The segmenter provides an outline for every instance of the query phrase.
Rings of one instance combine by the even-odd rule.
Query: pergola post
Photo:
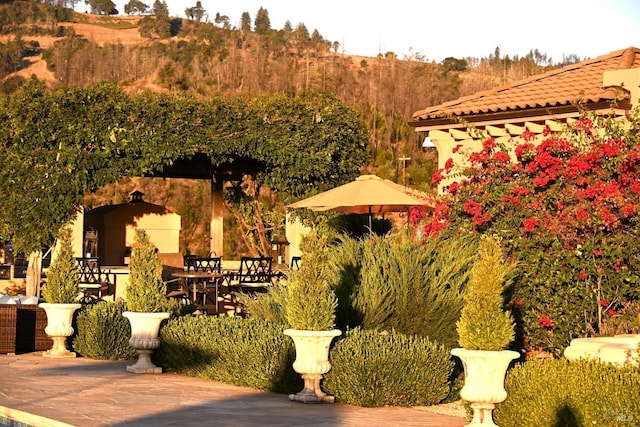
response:
[[[223,187],[223,182],[214,175],[211,181],[211,211],[210,234],[210,252],[219,256],[223,256],[223,218],[224,210]]]

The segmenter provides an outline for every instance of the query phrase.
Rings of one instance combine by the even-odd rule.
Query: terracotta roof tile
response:
[[[571,105],[579,101],[591,103],[616,99],[617,93],[616,88],[602,88],[603,71],[640,67],[640,49],[633,47],[629,48],[544,73],[511,84],[463,97],[415,112],[412,117],[413,121],[427,120],[447,116],[460,116],[492,113],[558,106]]]

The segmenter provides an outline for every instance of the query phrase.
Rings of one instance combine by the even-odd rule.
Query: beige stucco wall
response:
[[[145,202],[132,202],[106,208],[102,207],[86,213],[85,220],[85,229],[90,227],[98,231],[98,254],[102,265],[123,265],[126,249],[133,243],[136,228],[146,229],[152,243],[157,247],[159,253],[179,253],[179,237],[181,225],[181,220],[180,216],[161,206]]]

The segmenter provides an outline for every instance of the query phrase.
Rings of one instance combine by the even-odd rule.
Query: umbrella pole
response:
[[[372,207],[371,204],[368,208],[369,214],[369,229],[371,235],[372,233]]]

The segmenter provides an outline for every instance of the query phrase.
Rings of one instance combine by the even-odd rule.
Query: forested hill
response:
[[[503,56],[498,48],[485,58],[448,58],[440,63],[429,61],[421,52],[382,52],[376,57],[347,56],[341,53],[339,43],[324,39],[319,28],[311,31],[302,23],[294,27],[288,21],[282,29],[271,28],[267,9],[243,13],[241,28],[231,26],[228,18],[213,11],[195,10],[190,19],[170,18],[165,4],[157,1],[149,11],[141,1],[134,4],[151,14],[141,16],[111,16],[76,13],[69,9],[35,1],[0,1],[0,89],[6,93],[11,92],[33,74],[48,81],[49,88],[90,85],[101,80],[114,81],[131,91],[186,91],[205,96],[214,95],[250,97],[265,93],[295,94],[318,90],[334,93],[347,104],[361,111],[369,129],[371,146],[368,170],[398,181],[400,157],[409,156],[413,159],[407,166],[407,179],[416,186],[427,185],[432,171],[419,148],[418,138],[406,124],[412,113],[425,107],[542,72],[554,66],[545,55],[533,50],[523,58]],[[88,3],[98,12],[103,2],[92,1]],[[212,22],[202,22],[202,16],[216,17]],[[136,12],[140,10],[129,6],[128,11]],[[55,4],[72,3],[58,0]]]

